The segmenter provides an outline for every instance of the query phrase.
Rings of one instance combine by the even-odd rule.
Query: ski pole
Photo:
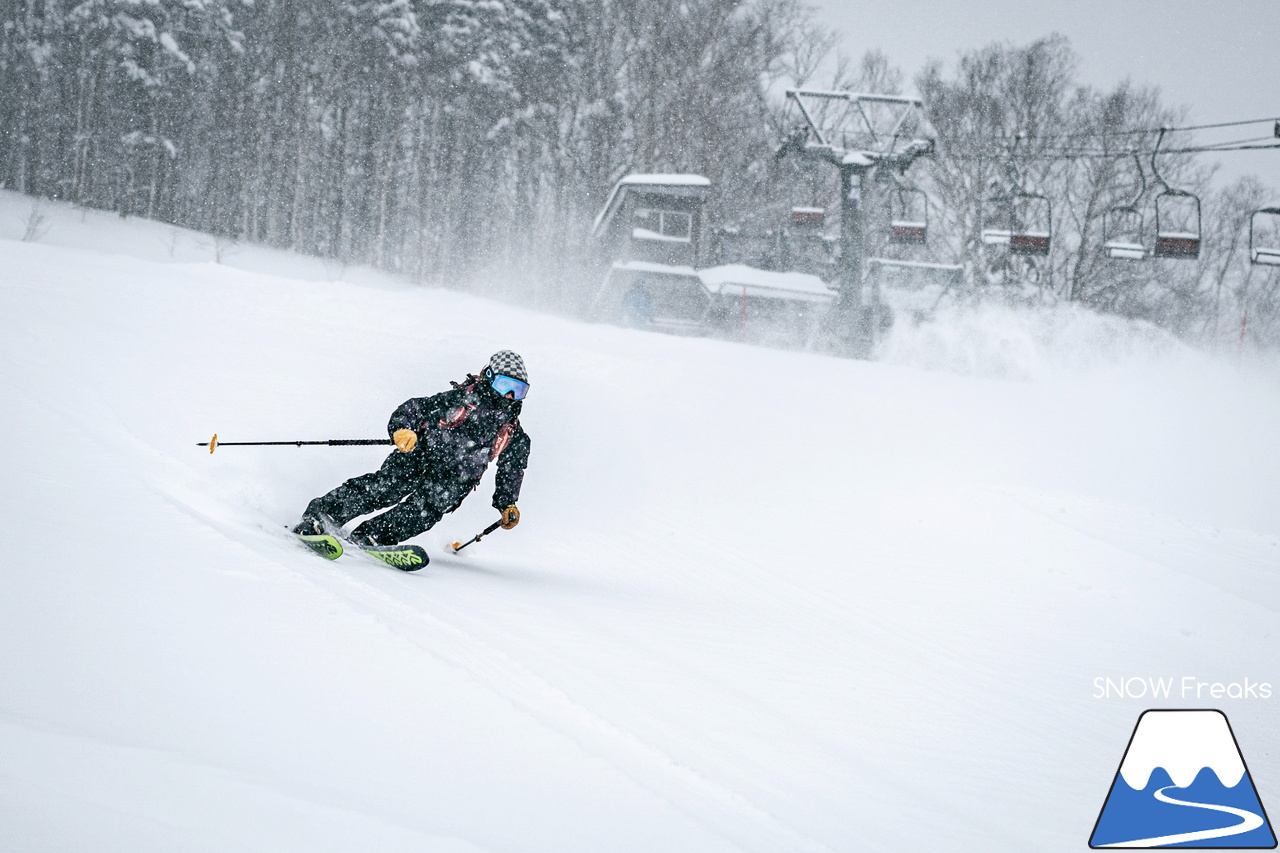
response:
[[[390,445],[394,443],[391,439],[336,439],[313,441],[261,441],[239,442],[220,442],[215,432],[210,442],[199,442],[197,446],[208,446],[211,455],[218,446],[280,446],[287,445],[292,446],[315,445],[344,446],[367,445]]]
[[[455,553],[465,547],[475,542],[479,541],[485,536],[491,533],[500,527],[502,523],[501,519],[489,526],[471,539],[464,543],[455,542],[452,546]]]

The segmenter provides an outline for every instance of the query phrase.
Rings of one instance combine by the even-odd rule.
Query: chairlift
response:
[[[1044,256],[1050,254],[1052,231],[1052,205],[1048,197],[1018,189],[1010,194],[989,198],[984,207],[984,214],[989,213],[990,218],[984,215],[981,238],[984,243],[991,245],[1005,245],[1011,254],[1035,256]]]
[[[1010,242],[1010,251],[1015,254],[1036,255],[1048,255],[1051,247],[1051,229],[1052,209],[1050,200],[1045,196],[1037,194],[1023,193],[1014,197],[1015,223],[1017,227],[1011,235]]]
[[[1103,215],[1103,248],[1109,258],[1120,260],[1143,260],[1148,256],[1144,241],[1144,217],[1137,208],[1126,204],[1112,208]]]
[[[1151,167],[1156,180],[1164,190],[1154,198],[1156,239],[1153,257],[1176,259],[1194,259],[1199,257],[1201,244],[1201,205],[1199,197],[1188,191],[1170,187],[1157,170],[1156,160],[1166,129],[1162,128],[1156,146],[1151,155]]]
[[[1280,266],[1280,207],[1269,207],[1254,211],[1250,217],[1249,249],[1251,263],[1257,265]],[[1259,217],[1263,223],[1269,222],[1269,227],[1260,224]]]
[[[1126,204],[1116,205],[1103,214],[1103,250],[1109,258],[1119,260],[1143,260],[1149,255],[1145,246],[1145,218],[1137,206],[1146,191],[1145,175],[1138,154],[1134,151],[1133,156],[1137,170],[1139,184],[1133,200]]]
[[[888,240],[891,244],[910,245],[923,245],[927,243],[928,220],[928,199],[924,191],[917,188],[899,184],[890,198],[890,227]]]
[[[1159,258],[1194,259],[1199,257],[1201,244],[1200,211],[1200,199],[1193,194],[1182,190],[1168,189],[1155,197],[1156,242],[1153,255]]]
[[[1009,199],[1005,196],[998,196],[985,199],[980,210],[981,228],[981,239],[984,244],[997,246],[1002,245],[1006,246],[1010,243],[1012,232],[1012,214],[1010,210]]]

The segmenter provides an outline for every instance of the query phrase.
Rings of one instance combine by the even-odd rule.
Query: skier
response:
[[[431,528],[478,486],[489,462],[497,460],[496,487],[492,504],[501,514],[501,527],[509,530],[517,525],[521,516],[516,506],[530,449],[530,440],[517,420],[530,384],[522,357],[508,349],[494,353],[480,377],[469,374],[463,383],[451,382],[453,389],[429,397],[409,399],[394,410],[387,429],[396,448],[377,471],[353,478],[308,505],[293,533],[319,535],[332,532],[358,516],[385,510],[357,525],[349,538],[359,546],[393,546]]]

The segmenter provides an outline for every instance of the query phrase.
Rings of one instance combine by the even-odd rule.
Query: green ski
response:
[[[343,555],[343,549],[339,540],[331,535],[295,534],[299,541],[314,552],[327,559],[334,560]]]
[[[401,544],[389,546],[359,546],[362,552],[388,565],[405,572],[416,571],[426,566],[429,562],[429,556],[421,546]]]
[[[406,572],[416,571],[429,564],[429,556],[424,549],[416,545],[367,546],[350,543],[356,545],[361,552],[387,565]],[[333,561],[344,554],[343,544],[337,537],[327,534],[294,534],[299,541],[315,553]]]

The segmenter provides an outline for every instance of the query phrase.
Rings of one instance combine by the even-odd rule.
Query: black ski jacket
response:
[[[427,477],[436,482],[454,481],[468,492],[478,485],[489,463],[497,460],[496,486],[492,504],[499,511],[517,502],[532,442],[517,421],[523,403],[499,396],[484,380],[469,374],[465,383],[453,383],[454,389],[432,396],[407,400],[394,411],[388,424],[388,435],[400,429],[412,429],[418,436],[417,445],[410,455],[418,455]]]

